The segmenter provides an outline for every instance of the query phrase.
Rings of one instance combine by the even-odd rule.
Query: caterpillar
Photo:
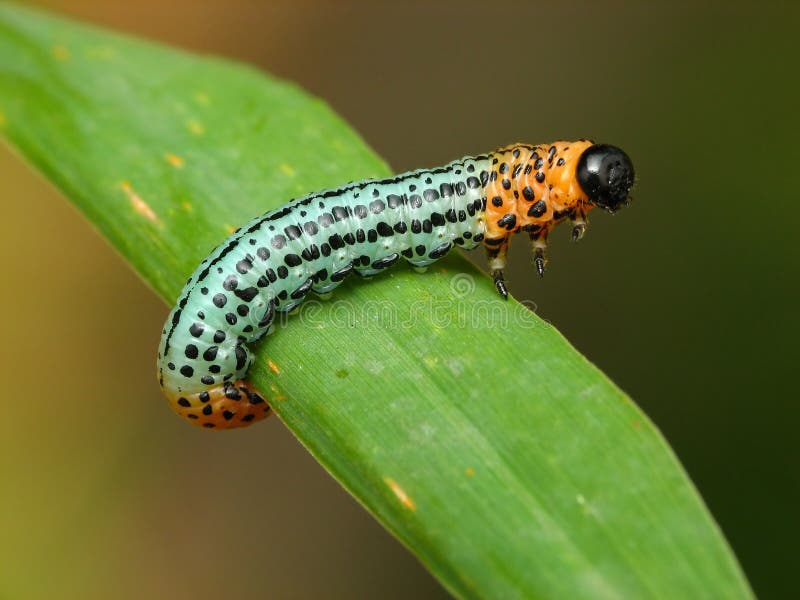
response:
[[[588,210],[596,206],[612,213],[628,203],[635,172],[630,159],[620,148],[584,140],[539,145],[514,144],[483,155],[462,158],[439,168],[416,170],[386,179],[360,181],[298,198],[245,224],[214,250],[190,277],[163,328],[158,357],[159,382],[174,411],[201,427],[224,429],[244,426],[269,416],[271,410],[263,395],[244,379],[252,360],[247,346],[267,333],[277,311],[290,311],[311,291],[326,295],[352,273],[371,277],[403,258],[416,267],[426,267],[446,254],[456,245],[468,250],[484,244],[495,288],[504,299],[508,294],[503,274],[511,234],[525,232],[530,238],[535,269],[543,276],[548,233],[559,222],[570,219],[574,242],[585,234]]]

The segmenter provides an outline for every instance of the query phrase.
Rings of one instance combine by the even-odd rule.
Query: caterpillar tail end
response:
[[[272,411],[262,395],[247,380],[238,380],[197,393],[176,395],[170,393],[166,394],[169,402],[174,411],[196,426],[208,429],[230,429],[248,426],[269,416]]]

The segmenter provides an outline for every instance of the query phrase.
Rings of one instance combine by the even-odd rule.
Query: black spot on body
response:
[[[541,217],[547,211],[547,206],[544,200],[540,200],[532,205],[528,211],[528,216],[537,217]]]
[[[345,244],[343,240],[339,234],[334,234],[327,239],[332,249],[339,249],[344,248]]]
[[[294,267],[298,266],[302,263],[302,259],[296,254],[292,253],[288,253],[284,258],[284,262],[290,267]]]
[[[434,189],[430,188],[425,190],[423,194],[424,199],[429,202],[432,202],[439,199],[439,193]]]
[[[301,256],[304,260],[308,261],[317,260],[320,256],[319,247],[315,244],[311,244],[301,252]]]
[[[235,348],[236,364],[236,369],[239,370],[243,368],[246,363],[247,355],[246,350],[242,346],[237,344]]]
[[[243,259],[236,263],[236,270],[241,274],[245,274],[253,267],[251,260],[247,259]]]
[[[330,280],[335,282],[342,281],[346,276],[352,272],[353,268],[353,264],[349,264],[335,272],[331,275]]]
[[[396,262],[399,258],[399,256],[396,252],[386,257],[373,261],[372,266],[374,268],[385,268],[390,266]]]
[[[311,288],[315,279],[309,278],[291,294],[291,299],[300,299],[304,297]]]
[[[238,285],[238,278],[234,275],[230,275],[225,278],[222,285],[223,289],[230,291],[234,290]]]
[[[523,195],[526,200],[530,201],[534,200],[535,196],[534,192],[531,186],[525,186],[523,189]]]
[[[509,213],[500,218],[497,223],[499,227],[503,227],[509,230],[513,229],[516,224],[516,215]]]
[[[298,226],[294,225],[290,225],[284,228],[284,232],[289,240],[294,240],[299,238],[302,234],[302,230]]]
[[[445,255],[449,251],[452,245],[448,242],[438,246],[430,252],[428,256],[433,259],[437,259]]]

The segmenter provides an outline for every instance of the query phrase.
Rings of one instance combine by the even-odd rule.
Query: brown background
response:
[[[786,596],[797,572],[798,494],[797,311],[798,99],[796,38],[800,12],[788,4],[603,3],[471,2],[452,3],[191,1],[122,3],[56,0],[38,3],[86,20],[184,47],[244,60],[296,82],[331,103],[397,171],[436,164],[519,140],[535,142],[586,136],[620,145],[633,156],[639,176],[634,206],[614,218],[596,215],[584,242],[574,247],[557,231],[546,280],[534,279],[523,243],[514,248],[509,284],[635,398],[665,433],[708,502],[761,598]],[[5,147],[0,147],[0,191],[4,227],[0,245],[7,282],[1,295],[6,380],[0,438],[0,597],[119,598],[433,598],[446,596],[436,582],[315,463],[277,420],[230,435],[207,435],[172,417],[162,402],[153,373],[157,337],[167,310],[62,197]]]

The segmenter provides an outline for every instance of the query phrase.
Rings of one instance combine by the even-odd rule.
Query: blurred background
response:
[[[534,278],[525,243],[513,248],[508,280],[515,295],[528,299],[583,352],[634,398],[663,431],[722,527],[760,598],[786,598],[796,590],[800,457],[798,373],[798,238],[796,226],[800,84],[798,76],[800,9],[789,3],[504,2],[489,10],[486,2],[410,2],[145,0],[129,3],[54,0],[34,3],[84,20],[187,48],[243,60],[297,83],[331,103],[398,172],[517,142],[588,137],[622,146],[633,158],[638,174],[634,205],[616,216],[593,214],[589,233],[578,246],[567,243],[568,229],[555,231],[546,279]],[[277,419],[232,435],[206,435],[166,413],[154,375],[155,347],[167,309],[59,194],[7,148],[0,145],[0,195],[5,225],[0,247],[9,285],[0,298],[4,338],[3,361],[9,381],[0,430],[0,598],[444,598],[446,594],[421,566],[318,466]],[[48,285],[35,291],[30,280],[29,265],[38,265]],[[34,242],[33,230],[63,241],[57,249]],[[194,523],[226,523],[211,529]]]

